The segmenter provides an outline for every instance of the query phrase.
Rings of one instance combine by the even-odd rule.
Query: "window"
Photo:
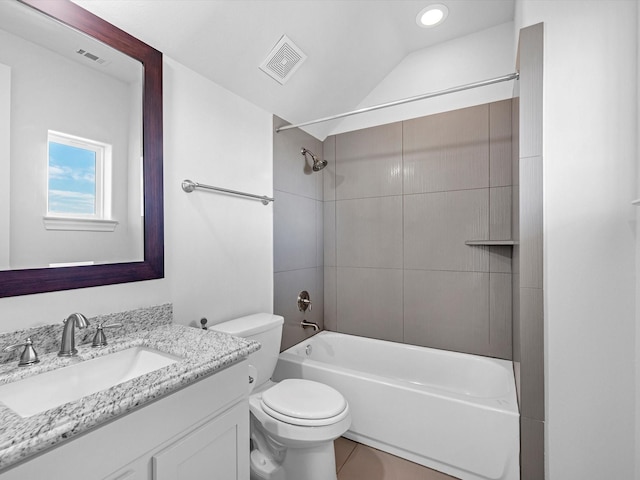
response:
[[[47,211],[45,223],[47,229],[98,230],[112,231],[116,223],[111,221],[111,145],[58,132],[49,131],[48,140]],[[113,224],[113,228],[103,225],[98,228],[92,228],[104,221],[108,224]],[[60,223],[60,219],[76,221]],[[69,225],[76,225],[72,229]]]

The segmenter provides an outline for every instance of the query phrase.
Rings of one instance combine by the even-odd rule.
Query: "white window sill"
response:
[[[113,220],[78,218],[44,216],[43,219],[44,225],[46,230],[86,231],[113,232],[118,224],[118,221]]]

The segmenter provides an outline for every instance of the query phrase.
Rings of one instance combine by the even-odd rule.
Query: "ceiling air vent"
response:
[[[301,65],[307,57],[286,35],[283,35],[264,61],[259,68],[281,84],[286,83]]]
[[[105,66],[111,62],[107,62],[106,60],[83,49],[77,49],[76,53],[83,56],[92,61],[98,64]]]

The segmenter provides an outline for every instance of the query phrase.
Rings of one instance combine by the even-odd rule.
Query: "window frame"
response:
[[[49,130],[47,135],[46,202],[44,222],[46,230],[61,230],[114,231],[118,223],[112,217],[111,203],[112,193],[112,146],[106,143],[53,130]],[[95,156],[95,201],[93,214],[68,212],[60,212],[50,211],[49,203],[50,195],[50,147],[52,142],[93,152]]]

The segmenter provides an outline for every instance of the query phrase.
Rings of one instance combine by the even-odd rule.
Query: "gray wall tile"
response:
[[[511,210],[512,214],[511,218],[512,234],[512,239],[517,242],[520,238],[520,189],[519,185],[512,185],[512,206]]]
[[[497,273],[512,273],[512,268],[511,266],[513,247],[509,246],[488,246],[489,256],[489,271]]]
[[[324,221],[324,202],[320,201],[315,201],[315,217],[316,223],[315,227],[316,239],[316,261],[315,266],[320,267],[324,266],[324,227],[323,229]]]
[[[530,419],[525,417],[521,417],[521,480],[543,480],[545,476],[544,439],[544,422]]]
[[[489,239],[489,188],[481,189],[410,195],[404,196],[404,268],[420,269],[468,271],[489,271],[489,258],[487,248],[466,246],[465,240]]]
[[[313,334],[313,329],[303,329],[299,323],[304,319],[316,322],[319,326],[323,327],[323,310],[322,305],[324,297],[323,293],[324,287],[321,283],[322,268],[309,268],[305,269],[295,270],[274,273],[274,311],[285,318],[281,348],[283,350],[302,341]],[[297,307],[297,297],[301,290],[307,290],[313,303],[313,309],[304,313],[299,311]]]
[[[511,274],[499,273],[490,273],[490,303],[489,307],[490,315],[490,348],[492,356],[508,359],[512,359],[512,278]]]
[[[513,153],[514,200],[512,222],[513,238],[518,241],[513,250],[513,343],[514,367],[520,412],[520,467],[522,480],[545,479],[544,462],[544,421],[545,415],[544,394],[544,293],[542,289],[543,274],[542,145],[542,110],[543,26],[539,24],[521,30],[518,55],[520,81],[515,83],[517,96],[513,103],[514,132]]]
[[[317,235],[316,230],[317,226],[316,219],[316,200],[276,190],[274,194],[275,201],[274,210],[274,272],[315,267],[317,259],[316,249]]]
[[[515,242],[519,242],[519,82],[514,82],[514,97],[511,104],[512,110],[511,118],[512,124],[512,199],[511,218],[512,238]],[[520,318],[519,249],[519,245],[515,244],[512,248],[511,270],[512,272],[512,344],[516,389],[519,405],[521,401],[520,368]]]
[[[519,122],[520,86],[519,81],[514,82],[512,104],[512,222],[512,238],[517,243],[513,246],[512,257],[512,336],[514,370],[516,391],[519,405],[521,404],[520,343],[520,296],[519,263],[520,259],[519,250],[519,206],[520,202],[519,195],[519,140],[520,132]]]
[[[514,228],[514,237],[519,242],[514,248],[513,268],[514,272],[514,352],[516,379],[521,416],[521,480],[544,479],[544,422],[545,415],[544,396],[544,313],[543,276],[543,209],[542,157],[543,37],[543,24],[538,24],[521,30],[518,51],[518,68],[520,72],[520,80],[517,84],[519,97],[514,102],[514,129],[517,133],[518,144],[514,146],[514,165],[515,181],[518,185],[514,190]]]
[[[402,288],[403,281],[401,269],[349,268],[337,267],[337,300],[338,332],[399,342],[403,341]]]
[[[522,401],[520,406],[521,414],[530,418],[538,420],[545,420],[544,399],[544,317],[543,290],[534,288],[524,288],[520,286],[520,344],[521,376],[521,393]]]
[[[305,147],[321,158],[323,158],[323,143],[300,129],[291,129],[273,135],[273,144],[274,190],[283,191],[322,201],[323,173],[319,172],[313,172],[308,161],[300,153],[302,147]],[[287,123],[274,116],[274,129]]]
[[[520,362],[515,360],[513,360],[513,365],[515,382],[516,392],[518,404],[520,404],[521,400],[520,389],[520,381],[521,377],[520,372]]]
[[[401,122],[350,132],[336,136],[335,144],[336,158],[336,199],[347,199],[395,195],[400,195],[402,191],[402,124]]]
[[[543,283],[543,197],[542,173],[543,166],[542,157],[520,158],[520,193],[519,208],[520,225],[519,230],[521,287],[542,288]]]
[[[324,171],[324,267],[325,328],[348,333],[416,344],[413,333],[428,329],[428,346],[508,358],[512,355],[510,272],[512,247],[470,247],[463,244],[467,240],[510,238],[511,220],[512,144],[510,122],[512,115],[511,101],[500,102],[391,125],[329,137],[324,143],[324,154],[329,164]],[[367,298],[365,307],[353,298]],[[403,172],[399,179],[393,172]],[[399,134],[404,145],[397,143]]]
[[[303,318],[318,323],[322,328],[324,316],[324,270],[322,266],[324,262],[324,238],[323,173],[312,172],[309,164],[300,153],[302,147],[308,148],[322,158],[323,153],[323,144],[312,136],[298,129],[292,129],[273,135],[274,196],[274,313],[281,315],[285,318],[281,348],[285,349],[312,335],[313,330],[300,328],[300,322]],[[296,302],[298,294],[301,290],[309,291],[313,304],[313,309],[304,315],[298,311]],[[286,124],[282,119],[274,117],[274,127]]]
[[[519,405],[521,405],[521,376],[520,372],[521,366],[520,339],[520,295],[519,274],[512,274],[512,343],[516,391]]]
[[[324,324],[326,330],[337,331],[337,267],[324,267]]]
[[[512,113],[511,117],[512,121],[512,165],[511,169],[512,179],[511,184],[514,186],[519,184],[519,168],[518,168],[520,152],[519,147],[519,107],[520,103],[517,94],[512,100]],[[514,87],[514,92],[516,89],[519,93],[519,82],[515,82]]]
[[[335,136],[330,136],[325,139],[323,146],[324,159],[328,162],[326,167],[322,170],[323,178],[323,197],[324,201],[331,201],[336,199],[336,172],[335,149]]]
[[[512,181],[511,177],[512,145],[512,122],[511,118],[512,110],[511,99],[509,99],[489,104],[489,133],[490,165],[490,187],[511,185]]]
[[[514,361],[519,363],[521,361],[520,344],[521,333],[520,330],[520,313],[521,309],[520,304],[520,287],[519,274],[514,273],[512,276],[512,319],[513,341],[513,357]]]
[[[494,240],[512,240],[511,226],[512,208],[512,186],[506,186],[504,187],[498,187],[490,188],[489,193],[489,203],[490,207],[489,212],[489,239]]]
[[[340,200],[336,202],[337,254],[337,265],[355,267],[402,268],[402,196],[397,196],[347,200]]]
[[[405,194],[489,187],[489,108],[487,104],[420,118],[404,122],[403,132],[404,190]]]
[[[518,59],[525,59],[519,62],[520,77],[519,82],[520,94],[519,117],[519,124],[521,128],[519,134],[519,154],[520,158],[542,155],[542,141],[543,75],[543,24],[538,24],[520,30],[519,49]]]
[[[489,290],[489,273],[415,270],[404,270],[404,317],[405,341],[415,344],[438,348],[488,355],[490,351]]]
[[[325,201],[324,204],[324,211],[323,217],[324,219],[323,230],[324,240],[323,238],[324,254],[324,266],[337,266],[336,251],[336,201]]]
[[[312,295],[310,291],[310,298],[312,302],[312,310],[307,310],[307,315],[306,320],[311,319],[317,323],[323,329],[325,321],[324,298],[325,298],[324,291],[324,267],[320,266],[315,268],[315,290]]]

